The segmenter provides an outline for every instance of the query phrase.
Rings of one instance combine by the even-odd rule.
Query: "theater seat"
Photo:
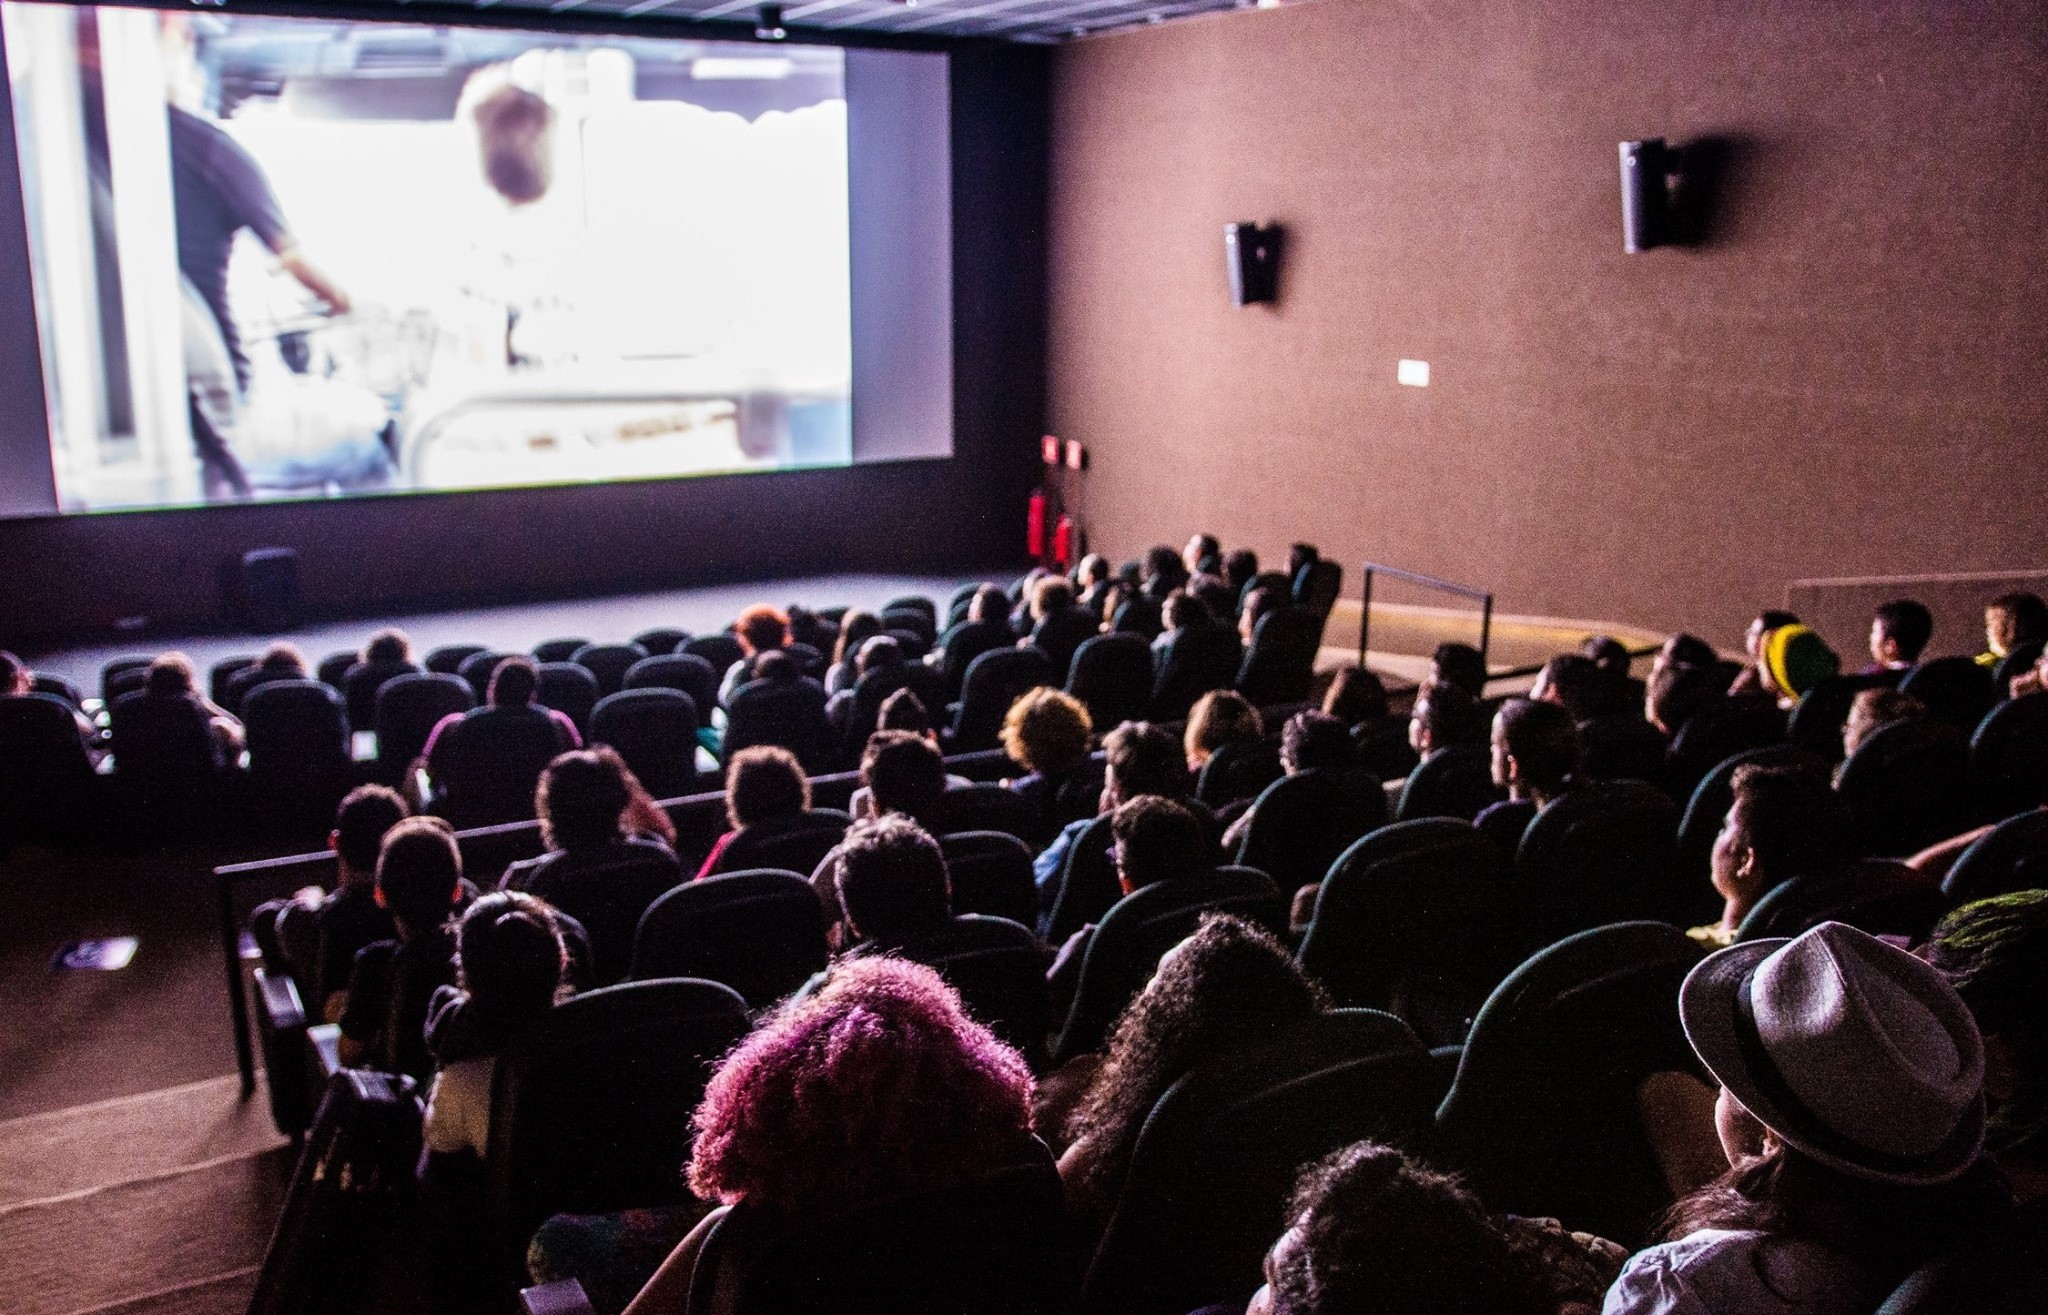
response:
[[[578,649],[569,660],[590,670],[597,681],[601,697],[617,692],[622,688],[626,671],[649,654],[637,645],[593,643]]]
[[[1203,763],[1196,786],[1196,799],[1213,809],[1221,809],[1230,804],[1254,799],[1285,774],[1277,746],[1270,739],[1232,742],[1219,748]]]
[[[2048,888],[2048,811],[2035,809],[2007,818],[1968,847],[1953,865],[1943,882],[1943,891],[1951,907],[2020,890]]]
[[[1433,752],[1411,772],[1400,793],[1395,810],[1395,820],[1408,821],[1428,817],[1447,817],[1470,821],[1492,803],[1505,797],[1492,780],[1490,751],[1479,746],[1456,746]]]
[[[1328,559],[1320,558],[1304,564],[1292,583],[1292,591],[1295,604],[1325,617],[1329,615],[1342,592],[1342,568],[1340,564]]]
[[[972,830],[946,833],[939,841],[947,866],[955,914],[974,914],[1009,919],[1028,927],[1036,923],[1037,905],[1031,850],[1019,837],[998,830]]]
[[[1676,857],[1676,809],[1661,791],[1638,782],[1611,782],[1576,786],[1541,811],[1525,831],[1513,863],[1513,904],[1525,952],[1567,935],[1601,925],[1635,919],[1660,919],[1687,926],[1708,920],[1720,903],[1711,885],[1695,887],[1681,880]]]
[[[351,730],[357,732],[375,730],[377,698],[385,684],[403,675],[416,674],[423,668],[409,661],[395,662],[355,663],[344,674],[341,687]]]
[[[1100,814],[1077,833],[1066,854],[1058,874],[1047,918],[1047,941],[1056,948],[1087,923],[1098,922],[1123,895],[1111,856],[1112,814]]]
[[[428,652],[423,661],[426,670],[432,673],[454,675],[458,673],[463,662],[473,655],[485,651],[486,646],[470,644],[455,644],[436,647]]]
[[[1387,822],[1386,794],[1381,783],[1359,770],[1314,769],[1275,781],[1258,796],[1234,863],[1268,873],[1284,893],[1319,883],[1337,859],[1353,842]]]
[[[1923,941],[1949,906],[1938,880],[1889,858],[1850,860],[1831,872],[1788,879],[1765,894],[1744,918],[1735,936],[1738,943],[1768,938],[1792,938],[1826,921],[1838,921],[1874,935],[1902,936],[1912,943]]]
[[[470,686],[478,702],[482,703],[487,699],[490,681],[500,663],[514,655],[503,651],[487,649],[466,657],[458,668],[456,674]]]
[[[1154,672],[1152,650],[1140,636],[1110,632],[1085,638],[1074,650],[1065,690],[1087,706],[1093,725],[1103,733],[1126,721],[1143,718],[1150,703]]]
[[[793,871],[807,876],[842,839],[852,820],[848,814],[834,809],[813,808],[780,825],[750,828],[736,837],[725,851],[721,870],[728,872],[759,868]]]
[[[1050,1018],[1046,973],[1052,954],[1021,922],[969,913],[957,915],[941,926],[892,949],[891,953],[935,969],[960,995],[969,1014],[1022,1054],[1036,1072],[1044,1067]]]
[[[689,695],[669,688],[626,689],[599,700],[589,718],[589,740],[615,748],[654,799],[669,799],[692,793],[698,784],[695,756],[699,711]]]
[[[656,688],[672,689],[689,695],[698,714],[700,727],[708,725],[711,710],[716,707],[719,676],[704,659],[691,655],[673,653],[648,657],[636,663],[626,671],[622,685],[625,690]]]
[[[683,1315],[1053,1315],[1062,1308],[1064,1206],[1058,1174],[1042,1143],[1020,1146],[1019,1166],[971,1183],[840,1209],[791,1216],[737,1204],[709,1231],[697,1258]]]
[[[834,764],[834,736],[826,710],[826,698],[822,686],[805,678],[750,680],[733,693],[729,706],[722,756],[728,762],[743,749],[760,745],[776,745],[791,751],[809,774],[816,775],[829,771]]]
[[[1645,1244],[1671,1195],[1642,1123],[1638,1098],[1642,1080],[1657,1072],[1699,1072],[1678,1017],[1678,988],[1703,953],[1680,929],[1663,923],[1627,922],[1585,931],[1553,944],[1526,961],[1493,991],[1475,1020],[1449,1092],[1437,1112],[1438,1158],[1444,1167],[1458,1169],[1490,1210],[1558,1219],[1631,1248]]]
[[[1243,657],[1242,643],[1235,629],[1224,619],[1188,626],[1174,633],[1156,664],[1154,685],[1150,697],[1150,717],[1162,721],[1184,720],[1202,695],[1213,690],[1233,688]]]
[[[1973,733],[1987,712],[2006,695],[2006,689],[1995,687],[1991,673],[1968,656],[1952,656],[1921,663],[1908,671],[1898,687],[1901,692],[1919,699],[1937,719],[1944,721],[1966,735]]]
[[[1041,649],[1028,647],[992,650],[976,657],[967,669],[961,699],[945,737],[947,753],[964,753],[999,747],[999,729],[1008,710],[1018,697],[1036,687],[1058,687],[1061,683],[1050,659]]]
[[[2034,693],[2007,700],[1993,709],[1975,729],[1970,745],[1970,768],[1982,817],[2001,818],[2048,803],[2048,693]]]
[[[1260,620],[1237,676],[1235,688],[1256,706],[1266,707],[1307,701],[1311,692],[1314,666],[1324,626],[1324,617],[1309,608],[1289,606],[1267,614]]]
[[[420,757],[433,728],[446,716],[469,711],[477,702],[468,684],[450,673],[418,673],[396,677],[381,686],[377,696],[374,721],[377,743],[376,776],[387,785],[398,785],[411,764]]]
[[[1120,898],[1103,916],[1087,944],[1072,1003],[1052,1049],[1052,1063],[1059,1064],[1101,1048],[1122,1011],[1150,979],[1162,955],[1193,933],[1205,913],[1228,912],[1260,925],[1276,936],[1285,936],[1288,914],[1285,897],[1267,874],[1246,868],[1226,867],[1211,873],[1161,881]]]
[[[673,627],[653,627],[633,636],[630,642],[642,648],[651,656],[664,656],[673,655],[679,647],[691,637],[689,632]]]
[[[748,1031],[746,1004],[730,989],[708,981],[666,979],[638,981],[584,993],[559,1005],[522,1032],[496,1063],[485,1171],[485,1209],[501,1263],[509,1271],[522,1272],[527,1243],[542,1220],[557,1212],[592,1213],[671,1203],[686,1195],[680,1169],[688,1157],[690,1118],[716,1061]]]
[[[998,784],[979,783],[949,789],[940,797],[938,827],[947,835],[963,832],[1002,832],[1028,844],[1035,843],[1044,825],[1039,809],[1025,796]]]
[[[1942,720],[1926,718],[1888,725],[1869,736],[1843,766],[1836,789],[1850,813],[1853,838],[1863,853],[1900,858],[1966,830],[1974,817],[1975,802],[1969,788],[1968,743],[1961,731]]]
[[[1178,1315],[1212,1303],[1237,1307],[1261,1284],[1263,1255],[1280,1230],[1288,1200],[1301,1167],[1356,1140],[1372,1139],[1421,1153],[1431,1133],[1431,1111],[1441,1092],[1441,1071],[1408,1028],[1389,1014],[1344,1009],[1303,1020],[1262,1043],[1244,1046],[1195,1068],[1161,1095],[1143,1125],[1105,1233],[1088,1266],[1076,1309],[1086,1315]]]
[[[1786,743],[1767,746],[1734,754],[1712,768],[1692,790],[1678,829],[1678,854],[1683,880],[1704,888],[1710,880],[1711,849],[1733,801],[1733,776],[1744,765],[1807,767],[1817,774],[1825,774],[1828,766],[1823,759],[1799,745]]]
[[[661,896],[646,909],[635,935],[630,974],[633,979],[695,977],[720,982],[738,992],[750,1009],[766,1008],[798,989],[813,974],[823,969],[827,962],[826,917],[816,893],[805,878],[789,871],[753,869],[687,882]]]
[[[534,646],[530,654],[536,663],[565,663],[571,661],[575,653],[592,642],[586,638],[566,637],[546,640]]]
[[[219,765],[208,715],[196,699],[139,691],[122,696],[109,711],[110,737],[116,764],[116,785],[131,819],[151,833],[179,829],[204,819],[211,810]]]
[[[550,661],[537,665],[534,701],[540,706],[560,712],[569,719],[586,740],[590,733],[590,719],[599,697],[596,679],[586,668],[568,661]]]
[[[262,684],[249,693],[243,712],[247,746],[250,799],[260,822],[292,830],[327,831],[336,807],[350,782],[351,765],[344,705],[340,695],[328,686],[312,680],[285,680]]]
[[[497,825],[534,817],[534,794],[541,773],[563,748],[560,729],[543,708],[480,708],[449,727],[435,751],[432,810],[460,829]]]
[[[744,651],[734,637],[727,633],[695,636],[684,643],[679,652],[701,657],[708,662],[721,680],[732,665],[742,659]]]

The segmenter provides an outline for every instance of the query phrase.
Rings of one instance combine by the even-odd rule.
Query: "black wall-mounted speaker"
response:
[[[1232,304],[1240,307],[1255,303],[1272,303],[1277,301],[1278,273],[1281,231],[1278,225],[1261,226],[1251,222],[1238,222],[1224,225],[1226,261]]]
[[[1638,141],[1627,141],[1619,143],[1619,153],[1624,252],[1637,253],[1663,244],[1669,239],[1670,205],[1667,179],[1672,170],[1673,156],[1662,137]]]

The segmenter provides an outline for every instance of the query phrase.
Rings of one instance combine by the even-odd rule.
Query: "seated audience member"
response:
[[[1213,535],[1202,533],[1192,535],[1182,550],[1181,558],[1183,566],[1190,577],[1202,574],[1214,574],[1222,568],[1221,542]]]
[[[437,1065],[425,1106],[425,1149],[438,1154],[466,1153],[481,1160],[488,1145],[495,1059],[527,1025],[551,1009],[566,989],[569,953],[554,915],[539,898],[518,892],[502,891],[481,896],[466,910],[456,927],[456,981],[435,990],[428,1012],[424,1033]]]
[[[1531,700],[1561,705],[1576,722],[1585,722],[1613,710],[1608,679],[1593,660],[1580,654],[1563,654],[1550,658],[1538,673],[1528,695]]]
[[[800,605],[792,604],[785,609],[788,632],[792,645],[801,644],[811,648],[821,657],[832,652],[836,643],[838,628],[827,619]]]
[[[1185,566],[1180,555],[1166,545],[1157,545],[1147,551],[1144,561],[1141,584],[1142,592],[1151,599],[1162,602],[1168,595],[1184,586],[1191,574],[1189,568]]]
[[[1250,590],[1244,597],[1239,616],[1239,634],[1241,642],[1248,648],[1253,644],[1260,621],[1267,615],[1289,605],[1290,599],[1276,588],[1263,585]]]
[[[437,988],[454,981],[452,920],[475,894],[463,879],[461,858],[453,830],[439,817],[412,817],[399,822],[385,835],[377,864],[376,900],[392,917],[397,937],[367,944],[355,957],[340,1015],[340,1057],[345,1067],[370,1067],[407,1074],[425,1082],[431,1076],[432,1058],[424,1044],[424,1028],[428,1007]]]
[[[862,609],[848,611],[842,620],[832,653],[832,663],[827,672],[823,687],[829,695],[850,691],[858,680],[858,656],[865,642],[883,633],[880,617],[874,612]]]
[[[1049,687],[1037,687],[1020,696],[1007,710],[999,738],[1005,753],[1027,771],[1025,776],[1004,781],[1005,786],[1035,803],[1048,828],[1065,826],[1094,803],[1094,799],[1072,800],[1074,784],[1092,779],[1083,773],[1089,761],[1093,725],[1085,705],[1064,691]]]
[[[1271,935],[1236,916],[1209,913],[1194,934],[1163,956],[1152,979],[1120,1016],[1103,1058],[1072,1061],[1088,1075],[1085,1091],[1065,1126],[1066,1138],[1059,1165],[1071,1215],[1090,1246],[1099,1237],[1112,1210],[1137,1137],[1155,1103],[1173,1083],[1200,1064],[1270,1039],[1285,1026],[1328,1009],[1327,997]]]
[[[1124,896],[1157,883],[1211,874],[1216,868],[1216,853],[1207,828],[1185,805],[1153,796],[1139,796],[1117,807],[1112,820],[1114,865]],[[1061,947],[1047,974],[1056,1007],[1062,1010],[1071,1001],[1085,953],[1097,924],[1088,923],[1073,933]]]
[[[1860,674],[1875,675],[1891,672],[1902,673],[1911,669],[1919,660],[1932,634],[1934,623],[1932,614],[1926,606],[1914,600],[1902,599],[1888,602],[1875,609],[1868,643],[1873,663]]]
[[[1290,717],[1282,727],[1280,758],[1284,774],[1290,777],[1314,770],[1341,772],[1356,764],[1355,747],[1347,727],[1338,719],[1320,711],[1305,710]],[[1257,810],[1256,801],[1227,828],[1222,840],[1225,853],[1236,852]]]
[[[1185,592],[1201,601],[1208,611],[1209,618],[1213,621],[1234,615],[1237,610],[1237,593],[1220,575],[1205,573],[1193,576],[1185,587]]]
[[[1985,608],[1986,651],[1975,659],[1981,665],[1993,667],[2014,650],[2048,641],[2048,604],[2031,592],[2010,592],[1993,599]]]
[[[1685,1312],[1774,1315],[1870,1312],[1922,1261],[1996,1225],[2009,1210],[2005,1189],[1982,1156],[1984,1048],[1966,1007],[1939,973],[1909,954],[1832,921],[1794,938],[1736,946],[1710,956],[1689,974],[1679,1000],[1685,1031],[1699,1059],[1722,1086],[1715,1120],[1730,1168],[1722,1178],[1680,1200],[1668,1216],[1667,1241],[1633,1256],[1607,1295],[1605,1315]]]
[[[35,674],[16,654],[0,649],[0,696],[24,696],[34,693]],[[81,710],[72,707],[72,715],[80,736],[89,754],[96,753],[97,729]],[[189,670],[190,662],[181,654],[170,655],[184,660]],[[229,721],[239,733],[239,723],[230,717]]]
[[[1063,683],[1071,667],[1075,649],[1101,630],[1097,618],[1076,606],[1071,584],[1060,576],[1047,576],[1038,582],[1031,596],[1030,613],[1033,624],[1029,638],[1018,641],[1019,646],[1033,645],[1044,651],[1052,661],[1054,671]]]
[[[1338,670],[1323,700],[1322,711],[1349,727],[1360,765],[1382,781],[1406,776],[1416,766],[1416,755],[1408,744],[1406,723],[1392,715],[1385,686],[1377,675],[1364,667],[1351,666]]]
[[[1168,732],[1148,722],[1126,722],[1111,731],[1102,741],[1106,760],[1105,783],[1099,797],[1098,815],[1112,813],[1121,803],[1144,794],[1185,802],[1190,792],[1190,779],[1185,767],[1182,748]],[[1040,898],[1041,910],[1049,913],[1057,895],[1057,882],[1069,849],[1093,818],[1083,818],[1070,822],[1033,862]]]
[[[1811,768],[1751,764],[1737,768],[1732,780],[1733,802],[1716,837],[1711,856],[1712,883],[1725,902],[1720,921],[1687,930],[1688,936],[1713,949],[1730,945],[1744,918],[1762,897],[1785,880],[1822,873],[1843,858],[1847,825],[1844,809],[1823,775]]]
[[[784,651],[790,642],[787,614],[773,606],[757,604],[744,609],[734,623],[733,635],[744,655],[724,673],[719,692],[719,704],[729,708],[734,694],[742,687],[758,677],[756,663],[766,653]]]
[[[1417,692],[1409,724],[1409,744],[1418,757],[1418,770],[1438,755],[1453,748],[1476,746],[1487,739],[1488,725],[1481,703],[1456,684],[1426,684]],[[1393,781],[1387,784],[1390,807],[1398,802],[1403,782]]]
[[[1507,790],[1507,799],[1489,806],[1475,819],[1475,826],[1495,844],[1512,861],[1529,822],[1568,788],[1579,761],[1580,743],[1576,724],[1561,706],[1524,699],[1509,699],[1493,719],[1491,730],[1492,777],[1495,784]]]
[[[1430,673],[1425,685],[1448,685],[1463,692],[1475,701],[1482,701],[1489,674],[1484,656],[1474,647],[1461,643],[1447,642],[1437,646],[1432,655]]]
[[[1320,560],[1320,554],[1316,546],[1305,542],[1295,542],[1290,545],[1286,572],[1290,582],[1298,580],[1303,569],[1307,566]]]
[[[731,828],[719,837],[697,874],[699,880],[728,870],[723,864],[731,843],[743,833],[770,834],[800,822],[810,807],[810,783],[795,755],[780,747],[763,745],[742,749],[728,763],[726,773],[727,816]]]
[[[1895,723],[1923,718],[1929,714],[1926,706],[1917,698],[1890,688],[1873,688],[1859,691],[1852,701],[1843,726],[1842,735],[1845,756],[1852,755],[1875,733]]]
[[[1746,665],[1731,684],[1728,692],[1735,695],[1764,691],[1763,674],[1764,642],[1768,635],[1778,629],[1799,624],[1798,616],[1788,611],[1765,609],[1746,628],[1744,639]]]
[[[1156,665],[1163,665],[1165,653],[1175,634],[1186,629],[1205,627],[1212,624],[1214,619],[1203,600],[1183,589],[1168,595],[1162,607],[1162,631],[1152,642]]]
[[[1285,1230],[1267,1254],[1266,1283],[1253,1297],[1246,1315],[1352,1315],[1356,1312],[1430,1312],[1434,1315],[1596,1315],[1603,1295],[1628,1257],[1624,1248],[1588,1234],[1567,1232],[1554,1221],[1492,1216],[1456,1179],[1424,1167],[1391,1146],[1359,1141],[1304,1169],[1287,1210]]]
[[[375,696],[384,684],[400,675],[417,673],[422,669],[413,659],[410,637],[403,631],[395,628],[385,628],[372,635],[362,649],[359,661],[347,670],[343,678],[344,695],[348,699],[350,724],[357,729],[370,729],[374,722]]]
[[[405,801],[393,789],[369,784],[351,791],[339,806],[328,845],[336,857],[337,882],[331,894],[316,886],[301,889],[290,899],[259,907],[252,921],[259,943],[265,939],[263,928],[266,915],[273,919],[275,945],[293,974],[310,995],[303,1005],[312,1018],[334,1022],[358,951],[375,942],[393,939],[398,934],[391,915],[377,898],[377,867],[386,833],[410,815]]]
[[[853,720],[856,709],[856,693],[859,680],[876,671],[905,667],[905,661],[900,644],[894,637],[884,634],[863,641],[858,651],[853,682],[829,698],[826,705],[826,713],[835,733],[843,737],[853,733]],[[772,671],[772,667],[763,667],[762,674]]]
[[[966,619],[941,635],[925,661],[938,669],[948,694],[957,694],[963,684],[967,669],[976,658],[987,652],[1014,646],[1018,637],[1009,620],[1009,599],[1002,589],[992,584],[982,584],[973,596]]]
[[[1666,665],[1687,665],[1710,671],[1714,670],[1720,661],[1719,654],[1705,641],[1686,632],[1669,636],[1652,659],[1652,675]]]
[[[1076,604],[1099,618],[1102,613],[1103,599],[1113,580],[1113,570],[1107,558],[1098,553],[1089,553],[1076,566],[1073,577],[1076,590]]]
[[[237,760],[245,744],[245,732],[240,720],[217,705],[199,692],[197,671],[191,659],[185,653],[173,651],[159,656],[150,665],[144,689],[151,698],[191,700],[205,714],[214,745],[216,765],[232,764]]]
[[[674,827],[617,753],[607,745],[557,756],[542,774],[536,792],[536,811],[547,854],[512,864],[502,876],[498,889],[531,894],[569,915],[588,932],[592,961],[586,965],[591,979],[606,985],[625,976],[640,915],[656,898],[686,879],[673,850]]]
[[[229,678],[225,691],[228,704],[239,711],[250,693],[259,686],[277,681],[309,679],[309,667],[302,651],[294,644],[284,641],[277,641],[270,644],[261,652],[253,665],[235,673]]]
[[[2000,692],[2002,697],[2018,698],[2048,690],[2048,651],[2027,670],[2011,678],[2007,690]]]
[[[693,1118],[696,1133],[687,1178],[701,1198],[792,1214],[836,1210],[980,1179],[1031,1156],[1030,1099],[1034,1084],[1023,1059],[965,1013],[957,995],[932,969],[886,956],[845,959],[831,969],[820,991],[778,1008],[720,1063]],[[678,1315],[686,1306],[696,1255],[724,1208],[714,1211],[680,1244],[628,1308],[627,1315]]]
[[[896,950],[947,924],[953,915],[946,863],[936,839],[907,816],[892,814],[856,823],[830,859],[832,882],[852,947],[847,954],[878,954]]]
[[[1248,549],[1237,549],[1229,552],[1223,557],[1221,574],[1225,582],[1235,595],[1241,595],[1245,586],[1259,574],[1259,561],[1256,553]]]
[[[902,731],[915,734],[932,746],[935,751],[940,750],[939,736],[924,702],[915,691],[907,688],[893,692],[882,702],[878,715],[877,731]],[[945,777],[946,789],[958,789],[974,783],[967,778],[949,771]],[[853,805],[856,817],[866,791],[864,787],[855,792]]]
[[[1261,714],[1246,698],[1232,690],[1215,690],[1204,694],[1193,704],[1183,735],[1185,758],[1189,773],[1196,776],[1215,753],[1230,744],[1254,742],[1264,735]]]
[[[936,829],[940,826],[947,775],[937,749],[922,737],[906,731],[876,731],[863,750],[860,772],[863,785],[854,797],[849,809],[856,821],[894,816],[906,818],[922,828]],[[836,883],[842,851],[850,839],[829,851],[809,877],[829,915],[840,906]]]
[[[485,706],[445,716],[431,730],[422,753],[435,795],[446,794],[450,769],[457,770],[458,742],[467,736],[483,733],[482,728],[492,723],[537,722],[550,727],[558,753],[581,749],[581,738],[572,720],[562,711],[543,707],[534,701],[538,678],[536,664],[526,656],[510,656],[499,662],[490,675]]]
[[[2022,1206],[2048,1201],[2048,890],[2026,890],[1972,903],[1945,916],[1920,953],[1955,989],[1977,1022],[1985,1047],[1985,1088],[1989,1106],[1986,1146]]]
[[[1655,665],[1646,683],[1643,713],[1645,720],[1668,738],[1674,737],[1692,716],[1725,700],[1725,693],[1716,687],[1717,672],[1712,665],[1699,665],[1683,662],[1662,662]]]
[[[1780,707],[1789,711],[1815,685],[1840,673],[1840,659],[1817,633],[1805,625],[1793,624],[1772,629],[1763,642],[1760,675],[1762,689],[1777,698]]]

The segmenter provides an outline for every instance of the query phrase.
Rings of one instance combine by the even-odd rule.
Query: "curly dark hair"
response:
[[[1120,1016],[1110,1040],[1107,1056],[1067,1126],[1071,1142],[1087,1141],[1073,1166],[1077,1176],[1070,1185],[1081,1200],[1112,1201],[1144,1121],[1166,1088],[1199,1064],[1222,1053],[1270,1037],[1284,1025],[1328,1009],[1328,998],[1270,934],[1241,918],[1221,913],[1206,915],[1195,933],[1164,957],[1152,979]]]
[[[1288,1232],[1273,1250],[1269,1271],[1273,1315],[1337,1315],[1360,1311],[1428,1311],[1454,1315],[1538,1315],[1554,1306],[1543,1298],[1532,1274],[1478,1201],[1454,1179],[1416,1164],[1395,1148],[1364,1140],[1336,1151],[1303,1171],[1288,1209]]]
[[[931,968],[890,957],[847,960],[833,968],[822,990],[779,1008],[721,1062],[693,1119],[696,1136],[688,1182],[701,1197],[791,1210],[848,1205],[971,1179],[1011,1162],[1030,1127],[1031,1075],[1022,1058],[966,1014],[956,993]]]

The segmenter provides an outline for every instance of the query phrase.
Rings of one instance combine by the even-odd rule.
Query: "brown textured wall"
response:
[[[1751,608],[1778,602],[1791,578],[2048,565],[2048,241],[2048,9],[2036,0],[1847,4],[1486,0],[1314,0],[1071,44],[1054,61],[1048,370],[1052,427],[1092,446],[1086,513],[1094,547],[1123,556],[1202,527],[1271,555],[1301,536],[1354,564],[1367,556],[1495,588],[1505,609],[1691,627],[1730,643]],[[1730,143],[1716,231],[1705,246],[1621,253],[1616,142],[1656,135]],[[1220,226],[1238,219],[1282,221],[1289,228],[1278,307],[1229,307]],[[1430,361],[1429,389],[1396,386],[1399,357]]]

